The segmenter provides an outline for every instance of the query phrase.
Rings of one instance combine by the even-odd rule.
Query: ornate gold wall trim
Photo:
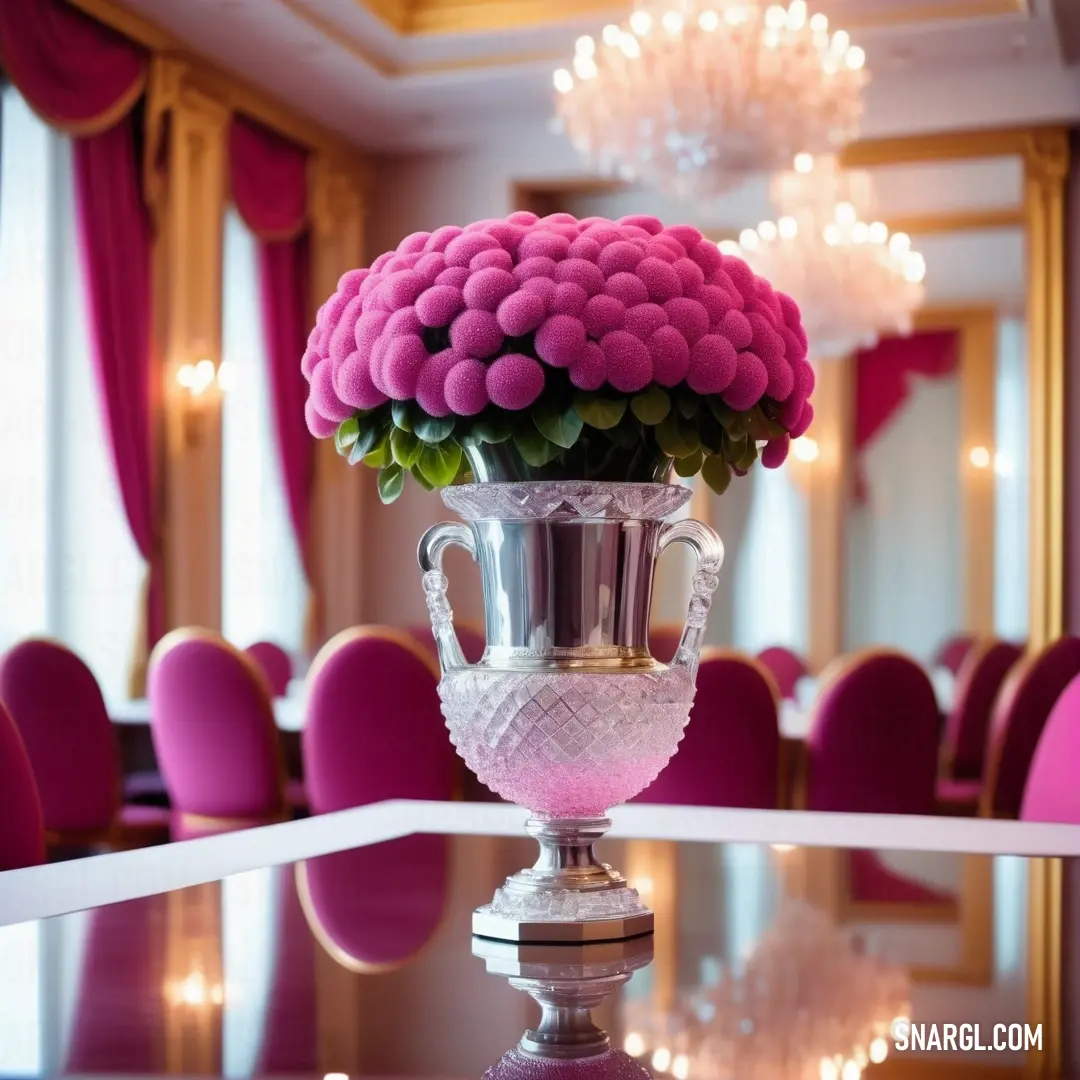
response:
[[[625,6],[613,0],[356,0],[360,5],[397,33],[403,35],[440,35],[513,30],[600,17],[604,15],[622,18]],[[1029,14],[1028,0],[926,0],[921,3],[905,6],[899,10],[884,10],[878,5],[865,5],[866,10],[839,16],[839,24],[850,30],[871,29]]]
[[[1029,1056],[1024,1076],[1030,1080],[1056,1080],[1062,1071],[1062,980],[1064,865],[1060,857],[1028,860],[1028,968],[1027,1021],[1031,1024],[1041,1024],[1043,1031],[1042,1054]]]

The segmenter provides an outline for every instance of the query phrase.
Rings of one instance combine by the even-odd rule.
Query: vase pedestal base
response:
[[[474,911],[472,932],[479,937],[511,942],[547,944],[616,941],[638,937],[653,932],[653,914],[643,903],[639,895],[616,870],[596,859],[593,847],[611,825],[607,818],[565,819],[533,817],[526,824],[526,831],[538,840],[541,854],[536,864],[511,876],[490,903]]]
[[[541,1018],[536,1027],[526,1032],[516,1051],[530,1059],[555,1060],[577,1060],[603,1055],[611,1049],[607,1034],[594,1023],[591,1013],[630,978],[633,972],[647,965],[653,958],[653,938],[646,936],[627,941],[577,945],[532,945],[473,938],[473,954],[484,961],[488,972],[508,979],[512,986],[530,995],[541,1006]]]

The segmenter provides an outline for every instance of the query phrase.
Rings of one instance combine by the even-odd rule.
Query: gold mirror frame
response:
[[[1065,186],[1069,169],[1068,131],[1064,126],[1038,126],[866,140],[852,145],[840,157],[846,167],[868,168],[1016,156],[1022,162],[1024,179],[1023,199],[1018,218],[1025,231],[1028,284],[1027,310],[1029,405],[1029,645],[1036,650],[1061,635],[1064,629],[1064,519],[1065,325],[1064,214]],[[992,219],[1008,224],[1009,216],[997,211],[956,214],[932,222],[935,232],[988,227]]]

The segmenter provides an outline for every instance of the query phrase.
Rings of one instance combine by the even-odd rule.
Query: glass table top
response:
[[[1073,962],[1041,929],[1073,861],[939,852],[843,850],[766,844],[607,839],[598,852],[622,871],[656,913],[655,934],[628,942],[580,946],[519,946],[472,938],[470,916],[510,874],[534,860],[536,845],[526,837],[417,834],[290,864],[259,868],[183,889],[0,928],[0,1077],[91,1075],[478,1077],[502,1059],[497,1076],[644,1076],[641,1067],[673,1080],[801,1080],[923,1074],[929,1056],[962,1060],[976,1053],[988,1076],[1056,1060],[1064,1029],[1056,997],[1031,992]],[[504,1055],[514,1047],[596,1038],[594,1026],[606,1031],[614,1052],[565,1062]],[[906,1032],[921,1048],[902,1050],[895,1039]],[[941,1043],[954,1025],[952,1046]]]

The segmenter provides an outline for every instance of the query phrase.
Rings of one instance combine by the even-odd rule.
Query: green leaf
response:
[[[346,455],[359,436],[360,432],[360,421],[354,416],[340,423],[335,435],[335,444],[337,452],[342,455]]]
[[[419,439],[428,444],[438,444],[451,436],[454,430],[456,419],[452,416],[437,418],[429,416],[425,413],[420,412],[411,416],[413,424],[412,429]]]
[[[405,473],[401,466],[397,464],[390,464],[381,470],[378,479],[378,488],[381,501],[385,504],[393,503],[403,491]]]
[[[674,470],[678,476],[685,478],[695,476],[700,470],[704,461],[704,455],[699,448],[691,454],[685,457],[676,460],[674,466]]]
[[[700,410],[701,398],[692,392],[685,391],[678,394],[676,403],[679,414],[684,418],[690,420],[697,416]]]
[[[775,419],[769,418],[764,412],[759,405],[748,416],[748,428],[750,433],[755,440],[766,441],[771,438],[779,437],[787,433],[786,429]]]
[[[523,431],[514,435],[514,444],[523,459],[531,466],[538,468],[548,464],[558,456],[560,448],[550,441],[538,431]]]
[[[350,465],[355,464],[364,458],[377,444],[381,435],[381,428],[373,423],[370,427],[360,430],[357,438],[352,444],[348,459]]]
[[[605,431],[616,427],[626,413],[626,401],[607,398],[601,395],[579,392],[574,397],[573,407],[579,417],[592,428]]]
[[[532,419],[539,432],[556,446],[566,449],[573,447],[581,433],[584,424],[583,420],[573,407],[567,408],[556,402],[550,401],[541,401],[532,410]]]
[[[384,433],[376,444],[363,459],[364,464],[373,468],[381,468],[391,464],[393,459],[390,444],[389,434]]]
[[[418,465],[425,478],[435,488],[443,488],[452,483],[456,476],[461,462],[462,452],[460,445],[454,439],[449,439],[437,445],[424,445],[419,458]]]
[[[488,444],[495,445],[506,441],[512,436],[514,423],[505,413],[493,413],[474,422],[470,432],[471,440],[476,444]]]
[[[640,422],[649,426],[659,425],[668,416],[671,410],[671,401],[669,396],[664,390],[657,386],[652,386],[647,390],[635,396],[630,403],[631,410]]]
[[[609,430],[605,433],[609,440],[622,449],[628,450],[633,449],[640,444],[642,437],[642,429],[639,421],[627,412],[620,423],[614,428]]]
[[[701,470],[702,477],[711,489],[716,493],[720,495],[724,494],[731,481],[732,475],[730,467],[724,457],[711,455],[706,457]]]
[[[435,489],[431,485],[423,474],[418,464],[415,464],[411,467],[410,472],[415,481],[426,491],[431,491]]]
[[[752,440],[748,439],[742,454],[738,459],[733,461],[734,465],[741,470],[746,471],[750,469],[756,461],[758,456],[758,451],[756,443]]]
[[[675,414],[671,413],[655,428],[656,440],[661,450],[668,456],[679,459],[688,457],[701,449],[701,443],[696,431],[684,423],[680,423]]]
[[[424,445],[416,435],[396,427],[391,431],[389,442],[393,460],[404,469],[409,469],[418,461]]]
[[[396,400],[391,402],[391,414],[395,427],[407,432],[413,432],[410,403],[406,401],[398,401]]]
[[[750,413],[738,413],[732,409],[718,396],[708,397],[709,408],[728,434],[736,438],[749,433],[751,424]]]
[[[707,409],[702,409],[694,421],[702,447],[706,454],[717,454],[723,451],[725,440],[725,435],[722,427]]]

